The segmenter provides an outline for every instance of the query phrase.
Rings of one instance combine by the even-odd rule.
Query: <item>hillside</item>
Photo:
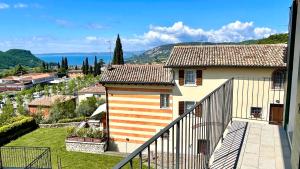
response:
[[[41,65],[42,61],[31,53],[30,51],[19,49],[11,49],[5,52],[0,51],[0,69],[6,69],[12,67],[13,67],[19,64],[23,66],[34,67]]]
[[[148,50],[143,53],[139,55],[136,55],[130,58],[126,59],[126,63],[144,64],[145,63],[164,63],[167,59],[169,56],[171,51],[174,46],[183,45],[206,45],[227,44],[247,44],[245,45],[252,44],[270,44],[287,43],[288,39],[288,34],[274,34],[276,35],[272,35],[267,38],[260,39],[256,40],[249,40],[241,42],[235,43],[234,42],[230,43],[220,43],[200,42],[190,42],[173,44],[169,44],[156,47],[152,49]]]

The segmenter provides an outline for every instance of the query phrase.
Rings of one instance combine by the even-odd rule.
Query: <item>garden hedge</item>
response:
[[[34,118],[30,117],[24,117],[24,118],[11,124],[10,124],[0,127],[0,146],[2,146],[12,140],[16,139],[21,136],[38,128],[38,126]]]

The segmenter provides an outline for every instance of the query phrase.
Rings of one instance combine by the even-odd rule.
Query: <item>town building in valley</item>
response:
[[[56,74],[52,73],[28,73],[30,74],[26,74],[19,76],[10,76],[0,79],[0,91],[18,91],[20,90],[29,88],[37,84],[46,83],[47,83],[55,79],[56,78]]]
[[[103,73],[101,82],[105,87],[107,91],[108,121],[108,135],[112,141],[110,148],[117,151],[126,152],[132,151],[174,120],[184,113],[192,109],[196,103],[227,81],[233,78],[233,88],[232,92],[234,103],[231,110],[233,118],[241,118],[251,120],[257,120],[274,124],[282,124],[284,115],[283,112],[283,105],[286,64],[284,60],[286,53],[287,46],[283,44],[277,45],[219,45],[197,46],[175,46],[171,53],[169,58],[164,65],[122,65],[114,66]],[[197,108],[194,113],[201,118],[202,108]]]
[[[100,84],[96,84],[88,87],[86,87],[78,91],[78,100],[79,104],[82,100],[85,100],[90,97],[94,97],[93,96],[97,98],[98,99],[106,99],[106,96],[105,87]]]
[[[42,113],[42,115],[46,118],[50,117],[49,116],[50,110],[53,105],[57,102],[61,103],[70,102],[76,102],[76,98],[75,96],[63,95],[55,95],[53,96],[43,96],[43,97],[32,100],[28,105],[28,107],[30,115],[35,115],[38,113]]]

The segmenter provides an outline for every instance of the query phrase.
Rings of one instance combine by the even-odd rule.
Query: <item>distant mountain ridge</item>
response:
[[[5,52],[0,51],[0,69],[7,69],[13,67],[14,67],[19,64],[23,66],[34,67],[38,66],[42,64],[42,60],[38,58],[29,51],[28,50],[18,49],[11,49]]]
[[[204,42],[189,42],[172,44],[162,45],[146,51],[140,55],[136,55],[132,57],[125,59],[126,63],[135,64],[156,63],[165,63],[168,58],[170,54],[172,49],[174,46],[185,45],[221,45],[228,44],[226,45],[235,44],[239,45],[260,44],[270,44],[287,43],[288,39],[288,35],[289,34],[286,33],[282,34],[278,34],[272,35],[267,38],[260,39],[256,40],[249,40],[235,43],[235,42],[218,43]]]

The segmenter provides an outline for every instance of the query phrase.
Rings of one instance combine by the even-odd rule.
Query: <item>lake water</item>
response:
[[[69,66],[70,65],[82,65],[83,60],[88,56],[89,64],[94,64],[94,57],[97,56],[97,59],[103,59],[106,64],[111,60],[111,57],[109,53],[70,53],[64,53],[62,54],[38,54],[34,55],[46,62],[56,62],[54,63],[61,62],[61,57],[67,57]],[[124,59],[125,59],[132,56],[134,54],[132,53],[124,53]]]

